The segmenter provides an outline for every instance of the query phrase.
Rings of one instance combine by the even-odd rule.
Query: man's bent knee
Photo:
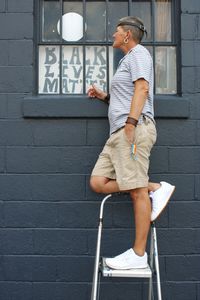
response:
[[[97,176],[92,176],[90,179],[90,186],[93,191],[97,193],[101,193],[100,188],[100,186],[98,181],[96,177]]]
[[[90,181],[90,186],[93,191],[97,193],[103,193],[105,185],[105,184],[110,180],[104,177],[96,176],[91,176]]]

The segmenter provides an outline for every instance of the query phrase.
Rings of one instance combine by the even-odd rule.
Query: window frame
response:
[[[153,25],[152,28],[152,41],[143,41],[141,45],[153,47],[154,74],[155,72],[155,47],[160,46],[172,46],[176,47],[176,76],[177,94],[155,94],[155,83],[154,86],[154,95],[162,97],[163,96],[182,96],[181,83],[181,48],[180,19],[181,13],[179,0],[172,0],[171,11],[171,24],[172,28],[176,28],[172,32],[172,41],[168,42],[163,41],[155,42],[155,4],[156,0],[151,0],[152,3],[151,8],[151,21]],[[106,28],[106,42],[98,41],[93,41],[89,42],[85,40],[85,33],[82,41],[74,42],[65,42],[61,38],[59,42],[43,42],[41,38],[42,29],[41,20],[41,11],[40,7],[43,0],[36,0],[35,3],[35,16],[36,24],[34,32],[35,41],[35,51],[34,68],[35,72],[34,79],[34,88],[33,95],[44,96],[46,95],[54,97],[59,95],[66,97],[81,96],[85,96],[86,92],[83,87],[83,94],[66,94],[62,93],[56,94],[46,93],[48,94],[43,94],[39,93],[39,45],[56,45],[60,46],[60,53],[62,46],[74,46],[76,45],[81,46],[85,49],[85,46],[92,46],[99,45],[108,47],[112,46],[112,42],[108,40],[108,26]],[[107,89],[109,92],[109,60],[108,56],[109,50],[107,49]],[[86,13],[85,4],[87,0],[82,0],[83,6],[83,16],[85,19]],[[132,0],[128,0],[128,15],[130,15]],[[83,66],[85,63],[85,50],[83,50]],[[59,0],[61,9],[63,4],[64,0]],[[60,91],[62,91],[62,80],[60,80]],[[83,68],[83,80],[85,77],[85,68]],[[106,9],[108,9],[108,0],[105,0],[106,5]],[[108,24],[108,14],[106,14],[106,20],[107,26]],[[60,67],[61,72],[59,77],[62,78],[62,67]],[[60,17],[62,18],[62,11],[60,8]],[[62,21],[61,23],[61,34],[62,32]]]

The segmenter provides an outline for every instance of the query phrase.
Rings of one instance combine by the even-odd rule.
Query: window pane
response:
[[[105,1],[87,1],[86,6],[86,40],[95,41],[105,41],[106,39],[106,6]]]
[[[117,69],[119,62],[124,56],[124,54],[121,50],[114,48],[111,46],[109,48],[109,53],[110,57],[109,58],[110,61],[109,69],[111,68],[113,75]],[[112,59],[110,59],[111,58],[112,56]]]
[[[177,92],[177,88],[176,67],[176,47],[156,47],[155,57],[156,61],[156,93],[159,94],[176,94]]]
[[[39,49],[39,93],[41,94],[48,93],[53,94],[57,94],[60,92],[59,89],[59,65],[60,59],[59,50],[59,46],[40,46]]]
[[[57,26],[60,16],[60,5],[59,1],[45,1],[43,2],[42,13],[42,18],[41,22],[42,26],[42,41],[59,41],[60,37],[58,33]]]
[[[145,48],[149,51],[152,58],[153,58],[153,47],[151,46],[145,46]]]
[[[63,13],[65,14],[71,12],[72,12],[83,15],[83,4],[82,2],[84,1],[63,1]]]
[[[171,13],[171,0],[156,0],[155,5],[155,35],[156,41],[171,41],[171,20],[172,22]]]
[[[128,15],[128,1],[109,1],[108,6],[108,35],[109,41],[113,41],[113,38],[112,38],[114,31],[115,33],[117,23],[119,19]]]
[[[149,0],[139,0],[137,1],[133,0],[132,2],[131,11],[131,15],[137,17],[141,18],[147,30],[147,36],[145,39],[145,34],[143,40],[150,41],[148,40],[152,40],[152,36],[151,21],[151,1]]]
[[[117,69],[119,62],[123,57],[124,56],[123,52],[118,49],[114,49],[111,45],[109,48],[109,83],[110,87],[111,85],[112,78]]]
[[[94,83],[100,88],[104,90],[105,92],[107,89],[107,74],[106,53],[106,47],[104,46],[87,46],[86,49],[86,79],[85,77],[86,83],[86,91],[87,91],[90,85]]]
[[[62,92],[65,94],[78,94],[83,93],[83,50],[82,46],[63,46],[62,71]]]
[[[82,1],[64,1],[63,4],[63,15],[62,19],[63,19],[62,35],[64,40],[67,41],[80,41],[83,37],[83,5]]]

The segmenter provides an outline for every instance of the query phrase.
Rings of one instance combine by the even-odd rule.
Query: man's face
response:
[[[125,32],[121,26],[118,26],[116,29],[116,30],[113,35],[113,48],[120,48],[124,43],[124,38],[125,38],[127,33]]]

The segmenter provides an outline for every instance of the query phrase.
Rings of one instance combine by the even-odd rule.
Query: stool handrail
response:
[[[103,215],[104,205],[107,200],[112,196],[112,194],[108,194],[110,195],[105,196],[101,203],[100,210],[100,216],[99,217],[101,221],[103,219]]]
[[[99,222],[97,240],[96,250],[95,263],[93,277],[93,284],[92,289],[91,300],[96,300],[97,298],[97,285],[99,269],[100,250],[101,246],[101,237],[102,231],[103,215],[104,205],[107,200],[112,196],[112,194],[108,194],[110,195],[105,196],[102,201],[101,203],[100,210]]]

